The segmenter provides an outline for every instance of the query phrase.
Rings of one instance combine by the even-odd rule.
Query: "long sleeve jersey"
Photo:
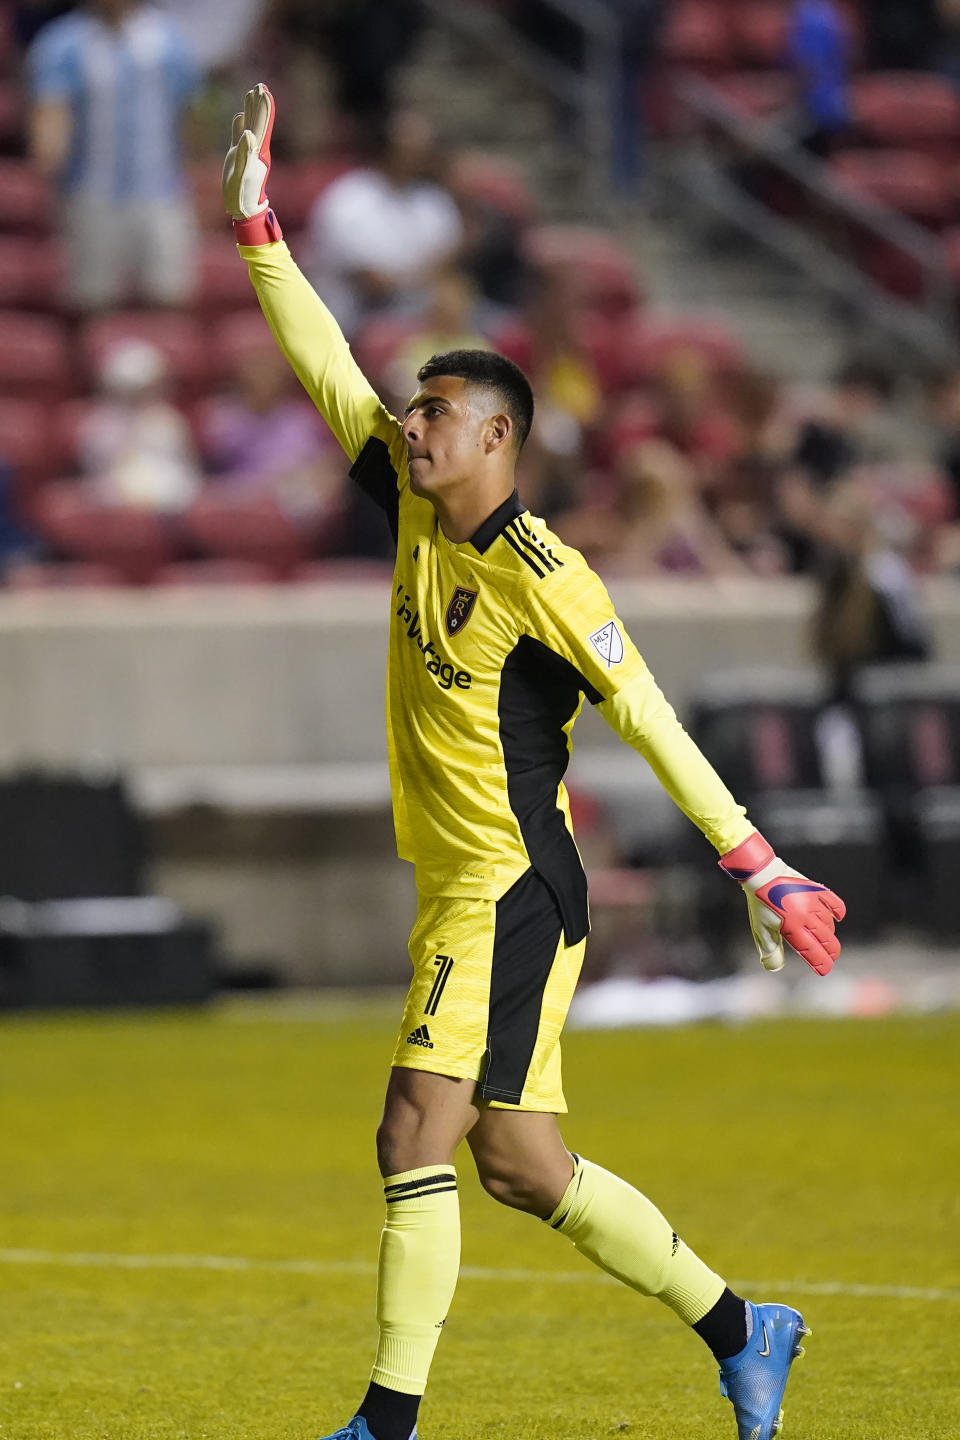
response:
[[[431,503],[412,494],[401,424],[385,408],[354,361],[336,322],[299,271],[283,242],[240,248],[272,333],[352,463],[351,476],[383,508],[396,539],[397,551],[390,606],[387,688],[387,739],[398,854],[415,865],[417,887],[423,893],[498,899],[531,867],[543,878],[556,898],[568,945],[582,938],[589,928],[586,880],[573,834],[564,776],[570,756],[572,726],[587,699],[624,740],[644,756],[670,795],[722,854],[736,847],[754,827],[679,723],[622,624],[600,579],[582,558],[527,510],[515,491],[468,540],[454,544],[443,533]]]

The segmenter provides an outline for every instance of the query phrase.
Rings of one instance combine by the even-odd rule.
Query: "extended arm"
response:
[[[740,883],[746,895],[752,933],[763,965],[770,970],[782,968],[784,939],[820,974],[827,974],[841,951],[833,925],[845,915],[844,903],[831,891],[786,865],[751,823],[706,758],[685,731],[614,612],[609,596],[598,578],[585,567],[568,567],[558,585],[543,582],[535,593],[538,632],[550,646],[574,664],[584,678],[587,693],[607,721],[625,741],[643,755],[672,799],[719,851],[721,868]]]

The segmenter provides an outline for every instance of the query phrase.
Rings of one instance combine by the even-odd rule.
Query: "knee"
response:
[[[519,1167],[499,1164],[478,1167],[479,1179],[486,1193],[503,1205],[544,1218],[552,1214],[558,1201],[552,1199],[542,1177],[533,1174]]]

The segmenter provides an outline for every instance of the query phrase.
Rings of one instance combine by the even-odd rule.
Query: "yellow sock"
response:
[[[460,1258],[460,1220],[455,1168],[439,1164],[385,1178],[386,1218],[379,1249],[377,1316],[381,1335],[371,1380],[386,1388],[417,1396],[424,1391],[432,1358],[456,1287]]]
[[[578,1250],[607,1272],[643,1294],[663,1300],[688,1326],[697,1323],[715,1304],[726,1287],[724,1281],[712,1271],[682,1242],[664,1217],[648,1199],[624,1181],[591,1162],[575,1157],[575,1174],[558,1207],[546,1222],[572,1240]]]

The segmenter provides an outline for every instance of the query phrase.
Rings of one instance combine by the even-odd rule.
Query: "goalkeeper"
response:
[[[744,889],[753,933],[764,966],[780,969],[785,941],[823,976],[840,954],[833,923],[845,915],[842,900],[778,859],[679,724],[622,625],[601,582],[580,556],[527,511],[514,488],[514,466],[531,424],[534,400],[524,374],[501,355],[467,350],[436,355],[424,365],[402,422],[387,412],[356,365],[334,320],[293,263],[267,199],[274,104],[263,84],[248,94],[223,170],[224,198],[258,298],[275,338],[351,461],[351,476],[382,507],[396,541],[387,684],[387,738],[398,852],[414,864],[419,908],[409,944],[413,971],[377,1138],[386,1205],[378,1272],[379,1345],[369,1386],[348,1424],[327,1440],[415,1440],[418,1406],[457,1281],[461,1238],[454,1152],[465,1138],[485,1189],[497,1200],[539,1218],[605,1271],[666,1305],[707,1344],[720,1366],[721,1390],[733,1403],[740,1440],[769,1440],[780,1428],[782,1395],[805,1328],[800,1313],[783,1303],[756,1304],[737,1295],[690,1250],[655,1206],[630,1184],[565,1148],[556,1117],[566,1109],[561,1083],[559,1037],[581,965],[589,923],[586,888],[563,783],[572,726],[585,698],[649,763],[673,799],[718,850],[721,866]]]

